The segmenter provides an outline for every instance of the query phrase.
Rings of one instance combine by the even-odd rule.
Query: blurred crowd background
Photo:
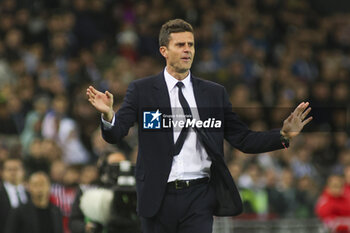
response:
[[[110,145],[102,140],[99,128],[100,115],[90,105],[85,95],[86,89],[91,84],[101,91],[108,90],[115,95],[116,110],[122,101],[129,83],[133,80],[161,72],[164,68],[165,62],[159,53],[158,35],[161,25],[170,19],[182,18],[194,25],[196,54],[192,70],[194,75],[220,83],[226,87],[234,109],[253,130],[262,130],[281,127],[286,116],[302,101],[309,101],[314,119],[301,135],[293,140],[289,149],[258,155],[246,155],[226,145],[226,160],[241,192],[245,207],[244,218],[311,218],[316,216],[315,208],[318,198],[325,194],[324,189],[336,175],[340,189],[350,186],[349,94],[350,80],[350,14],[345,12],[329,12],[314,8],[313,1],[297,0],[198,0],[194,1],[134,0],[1,0],[0,7],[0,165],[10,157],[16,157],[22,160],[27,175],[40,170],[49,174],[53,184],[69,188],[66,195],[74,197],[74,186],[94,182],[98,175],[95,165],[99,157],[114,152],[123,153],[127,159],[135,162],[137,150],[136,128],[132,128],[123,142],[117,145]],[[69,208],[61,204],[64,215],[69,216]],[[52,186],[52,195],[58,192],[57,186]]]

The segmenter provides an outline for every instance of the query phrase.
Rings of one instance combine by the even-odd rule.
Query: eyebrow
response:
[[[190,45],[194,45],[194,42],[178,42],[174,44],[177,45],[185,45],[187,43]]]

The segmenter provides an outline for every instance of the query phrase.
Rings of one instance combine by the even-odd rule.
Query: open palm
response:
[[[94,87],[90,86],[88,87],[86,93],[88,97],[88,101],[100,112],[104,114],[109,116],[114,114],[113,109],[113,95],[109,92],[107,91],[104,93],[97,90]]]
[[[312,117],[307,117],[309,118],[305,119],[310,112],[311,110],[310,106],[308,109],[309,104],[308,102],[304,103],[303,101],[290,115],[284,122],[283,125],[281,132],[283,136],[285,136],[289,138],[292,138],[298,135],[305,125],[309,123],[312,119]]]

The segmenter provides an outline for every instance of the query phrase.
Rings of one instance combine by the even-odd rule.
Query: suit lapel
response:
[[[201,120],[205,120],[206,117],[205,110],[207,102],[206,97],[207,96],[205,93],[205,88],[202,82],[197,78],[192,75],[191,76],[191,80],[192,82],[194,95],[198,111],[199,115]]]
[[[213,162],[211,168],[211,185],[213,185],[216,194],[217,200],[217,205],[214,211],[214,215],[221,216],[234,216],[240,214],[242,211],[242,202],[237,188],[224,161],[223,157],[219,149],[215,143],[211,135],[207,133],[204,129],[199,129],[197,132],[198,137]],[[199,79],[192,76],[193,89],[195,98],[197,105],[198,111],[200,115],[201,120],[205,120],[209,113],[210,101],[211,100],[207,90],[205,90],[204,82]]]
[[[11,205],[9,197],[5,187],[3,183],[1,183],[0,190],[0,197],[2,200],[0,201],[5,201],[2,203],[6,205],[4,206],[2,206],[2,208],[10,210],[11,209]]]
[[[161,72],[157,77],[155,80],[153,87],[154,91],[154,97],[157,102],[159,108],[161,113],[166,115],[170,115],[172,114],[171,110],[170,99],[168,91],[163,72]],[[169,138],[170,142],[170,144],[173,144],[173,130],[170,130],[166,132],[166,133]]]
[[[168,91],[163,72],[161,72],[156,78],[153,86],[153,90],[154,90],[153,94],[162,113],[168,115],[172,115],[171,110],[170,99]],[[191,75],[191,82],[192,82],[195,99],[199,115],[201,120],[205,120],[208,116],[206,110],[208,102],[207,97],[208,95],[205,94],[205,87],[200,79],[196,78],[195,76]],[[167,132],[171,145],[173,142],[173,132],[172,130]]]

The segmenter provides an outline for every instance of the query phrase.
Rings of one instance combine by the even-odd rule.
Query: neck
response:
[[[18,181],[8,181],[6,182],[14,186],[17,186],[21,183]]]
[[[167,68],[166,68],[168,73],[175,78],[180,81],[184,79],[188,76],[189,72],[189,70],[186,71],[182,73],[176,72],[176,71],[172,69],[167,66]]]

